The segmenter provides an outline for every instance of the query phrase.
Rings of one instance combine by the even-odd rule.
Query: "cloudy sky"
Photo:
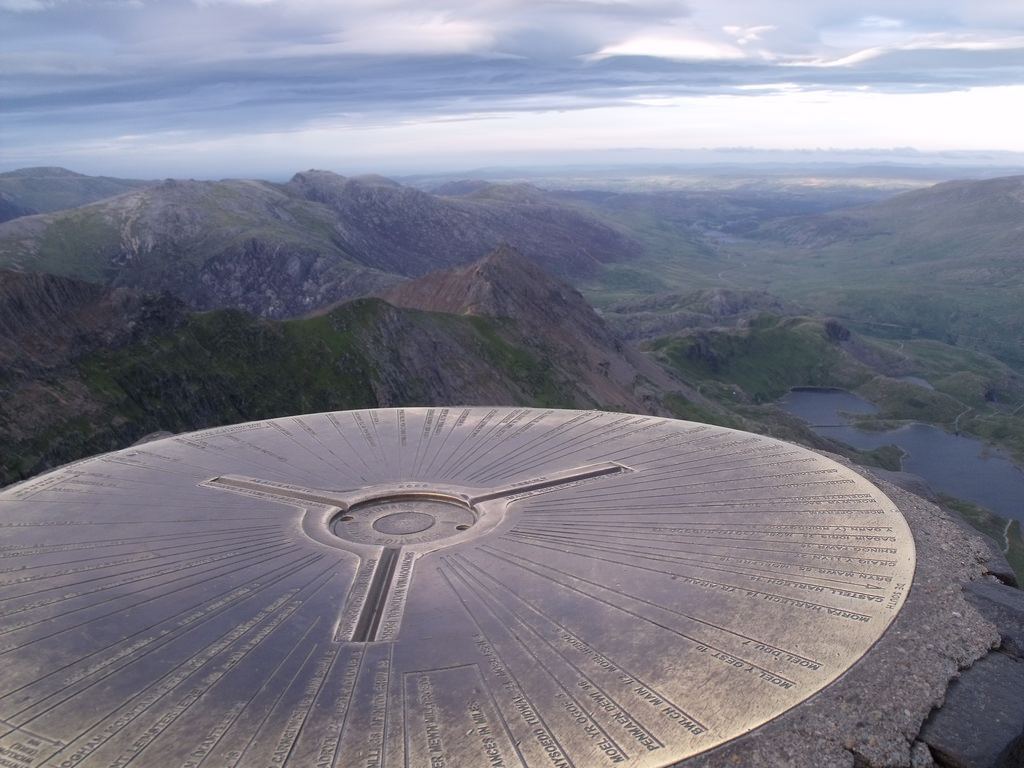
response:
[[[30,165],[60,165],[88,173],[143,177],[278,176],[309,167],[383,173],[600,157],[606,150],[747,147],[785,149],[913,147],[922,150],[1024,150],[1024,5],[1021,0],[0,0],[0,171]]]

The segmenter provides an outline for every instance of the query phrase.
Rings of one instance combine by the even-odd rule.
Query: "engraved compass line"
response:
[[[882,590],[882,587],[862,584],[843,579],[823,578],[811,581],[787,577],[776,569],[759,570],[753,567],[744,569],[715,566],[708,563],[708,557],[722,557],[720,553],[708,551],[696,551],[681,549],[669,549],[654,545],[643,551],[644,558],[667,563],[677,563],[702,570],[714,570],[739,576],[768,575],[792,585],[829,588],[828,584],[819,582],[830,582],[847,586]],[[505,535],[539,546],[535,541],[558,542],[599,553],[617,553],[628,556],[636,556],[635,550],[617,544],[609,544],[604,537],[595,539],[583,534],[577,537],[563,536],[553,536],[537,533],[524,533],[514,529]],[[597,559],[636,568],[645,568],[627,561],[598,557]],[[767,564],[790,565],[784,561],[756,561]],[[562,547],[548,546],[544,548],[564,552]],[[861,597],[876,597],[871,595],[857,593]],[[669,575],[673,572],[654,570]],[[863,574],[867,579],[875,574]],[[694,557],[679,557],[684,554]]]
[[[499,653],[493,639],[483,627],[476,615],[462,595],[452,582],[451,578],[444,569],[438,569],[438,572],[458,599],[470,621],[476,629],[478,636],[483,638],[494,658],[498,660],[504,673],[510,680],[503,685],[509,693],[513,693],[524,702],[537,719],[543,726],[545,732],[557,745],[567,764],[570,768],[574,765],[562,744],[545,720],[541,712],[533,703],[506,659]],[[517,740],[512,739],[512,743],[523,765],[528,765],[521,752]],[[511,736],[511,727],[501,710],[497,711]],[[490,611],[489,607],[485,605],[485,609]]]
[[[543,439],[550,434],[550,427],[538,433],[535,428],[554,413],[551,409],[539,413],[535,413],[533,417],[524,423],[520,422],[529,414],[523,413],[508,421],[492,438],[494,446],[490,446],[492,450],[497,445],[522,438],[533,429],[533,436],[520,440],[520,446],[510,453],[516,454],[527,449]],[[479,466],[481,460],[489,457],[489,452],[482,451],[475,454],[473,462],[466,467],[467,477],[476,481],[485,482],[484,478],[493,477],[491,473],[495,468],[502,472],[506,471],[505,462],[496,462],[492,459],[488,460],[486,464]],[[471,466],[478,466],[474,471],[468,471]]]
[[[748,551],[758,551],[789,554],[794,557],[815,558],[823,556],[804,549],[811,548],[836,553],[841,551],[858,552],[868,552],[876,555],[896,553],[895,547],[872,546],[871,541],[881,544],[892,543],[895,536],[856,535],[857,540],[868,539],[867,543],[860,545],[850,541],[855,535],[832,535],[819,532],[786,532],[787,536],[834,538],[842,543],[834,541],[793,541],[773,540],[774,547],[753,547],[740,545],[735,542],[759,542],[754,533],[772,533],[769,529],[736,531],[734,536],[708,535],[704,528],[658,528],[661,524],[649,524],[662,542],[668,540],[688,542],[709,542],[707,546]],[[554,526],[572,529],[578,528],[579,523],[570,518],[567,522],[546,525],[538,521],[519,519],[515,529],[530,532],[550,530]],[[612,522],[602,522],[602,526],[608,529],[609,535],[622,536],[624,531],[614,530],[619,524]],[[897,560],[871,558],[874,564],[891,567],[897,564]],[[627,524],[622,524],[625,531],[634,530]],[[728,528],[714,529],[716,533],[720,531],[728,532]],[[733,523],[734,526],[751,524]],[[857,555],[858,559],[868,559]]]
[[[749,581],[760,582],[765,581],[818,593],[830,590],[832,595],[878,603],[883,602],[883,595],[873,594],[841,589],[827,584],[784,577],[775,572],[769,572],[764,576],[740,570],[698,563],[697,565],[683,566],[705,570],[711,570],[735,576],[746,577]],[[691,578],[685,574],[666,571],[632,562],[579,553],[579,555],[625,567],[652,572],[661,575]],[[855,587],[885,591],[884,587],[868,584],[854,584],[850,582],[828,579],[823,579]],[[562,548],[539,544],[535,542],[525,542],[532,546],[550,551],[565,552]],[[650,559],[668,563],[673,562],[673,558],[659,555],[650,555]],[[722,584],[736,589],[749,591],[750,587],[739,584]],[[593,547],[582,547],[597,552],[607,551],[609,548]],[[633,553],[627,550],[621,553],[629,555]]]
[[[847,486],[855,485],[854,480],[827,479],[785,483],[740,484],[730,477],[720,481],[682,482],[677,478],[671,482],[659,483],[655,478],[647,479],[651,471],[648,467],[644,472],[643,495],[645,499],[677,498],[682,495],[689,497],[705,494],[722,494],[720,486],[728,484],[728,492],[733,493],[779,491],[786,489],[802,489],[804,493],[819,497],[835,497],[839,498],[854,497],[875,499],[870,494],[856,493],[815,493],[815,491],[835,491],[838,485]],[[606,491],[599,494],[592,494],[591,498],[598,500],[608,497],[615,498],[615,493]],[[770,479],[755,477],[747,480]],[[793,499],[799,500],[802,496],[794,496]]]
[[[530,625],[515,611],[496,597],[496,593],[468,575],[470,569],[462,562],[464,558],[457,556],[441,558],[470,592],[475,594],[477,598],[498,621],[503,621],[493,606],[500,606],[514,619],[517,624],[539,640],[551,650],[558,659],[569,666],[583,678],[590,678],[581,669],[566,658],[543,635]],[[530,647],[520,634],[510,628],[508,622],[504,622],[507,630],[514,637],[522,651],[531,658],[533,662],[543,669],[551,681],[562,691],[562,695],[571,701],[585,713],[590,721],[625,757],[629,757],[628,751],[587,711],[585,704],[576,698],[550,667]],[[626,708],[620,706],[621,711],[639,722]],[[664,743],[658,741],[659,747],[665,747]],[[488,594],[492,596],[491,602],[486,598]],[[513,594],[514,599],[519,597]]]
[[[345,695],[336,702],[334,714],[325,731],[327,731],[321,741],[320,756],[317,765],[332,768],[336,765],[338,755],[348,722],[349,712],[353,710],[352,704],[358,681],[363,669],[366,655],[365,646],[352,646],[353,650],[347,661],[346,670],[342,678],[341,685]],[[331,748],[331,758],[329,762],[324,762],[323,757],[329,744]],[[338,712],[343,700],[345,705]]]
[[[151,639],[123,656],[113,656],[100,665],[73,672],[64,684],[44,696],[34,695],[29,704],[11,715],[24,717],[24,724],[34,721],[63,705],[68,700],[111,678],[118,672],[156,653],[169,644],[188,635],[232,608],[268,589],[286,577],[310,564],[308,560],[303,564],[278,568],[282,573],[256,591],[241,588],[212,598],[205,602],[215,606],[220,600],[225,602],[212,611]],[[186,608],[163,621],[147,627],[54,669],[43,676],[5,694],[3,698],[36,685],[49,678],[84,663],[89,659],[117,647],[133,648],[132,638],[156,631],[159,626],[171,624],[180,617],[190,617],[203,603]],[[258,611],[249,620],[254,627],[266,620],[273,628],[299,608],[298,604],[283,612],[276,610],[297,594],[325,575],[321,571],[300,588],[291,591]],[[44,707],[44,703],[55,697],[62,697]],[[83,686],[79,684],[91,677],[96,678]],[[330,569],[327,569],[325,583],[330,580]],[[29,715],[32,710],[41,708],[39,712]],[[226,633],[237,632],[237,628]]]
[[[534,437],[529,443],[514,448],[507,453],[499,471],[510,472],[529,471],[538,466],[544,466],[553,461],[562,461],[571,453],[587,452],[593,444],[600,444],[585,427],[600,419],[600,414],[587,412],[576,416],[567,421],[553,425],[545,432]]]
[[[188,572],[175,578],[159,582],[143,590],[155,589],[186,580],[207,580],[219,571],[239,569],[241,563],[265,560],[262,552],[246,552],[241,554],[236,552],[229,552],[209,560],[203,559],[196,561],[196,565]],[[82,606],[64,611],[62,617],[101,606],[132,596],[129,594],[116,594],[109,598],[88,603]],[[114,609],[113,614],[160,599],[194,585],[190,582],[185,585],[137,602]],[[161,571],[139,578],[128,579],[124,583],[135,584],[172,573],[180,573],[183,568],[193,565],[185,562],[182,566],[168,567]],[[6,629],[0,629],[0,636],[50,621],[49,616]],[[109,585],[101,588],[85,592],[82,596],[112,590],[116,585]],[[36,642],[67,630],[63,629],[56,632],[33,639],[29,643]],[[298,546],[282,549],[278,556],[292,552],[298,551]],[[93,618],[75,626],[81,626],[97,619]],[[223,563],[214,567],[206,568],[202,566]],[[13,649],[0,651],[1,656]],[[226,560],[235,560],[235,562],[222,563]],[[63,599],[50,602],[61,602]]]
[[[703,545],[708,553],[717,554],[721,550],[762,554],[763,553],[786,556],[792,560],[765,560],[760,562],[785,562],[796,565],[793,559],[811,560],[812,564],[824,556],[829,559],[852,563],[853,559],[870,559],[860,555],[838,555],[837,551],[868,552],[877,555],[880,549],[887,553],[894,549],[868,546],[840,545],[829,543],[780,541],[777,546],[746,546],[736,542],[756,542],[757,538],[739,538],[704,536],[696,534],[690,535],[652,533],[650,537],[628,536],[628,528],[621,530],[611,528],[606,531],[608,536],[639,541],[643,543],[652,542],[663,543],[667,540],[694,545]],[[552,529],[561,527],[554,525],[541,525],[531,526],[520,520],[513,531],[532,534],[549,533]],[[871,558],[872,564],[892,568],[899,561]],[[825,550],[833,553],[829,555],[805,550],[812,547],[818,550]],[[869,575],[873,578],[878,574],[857,572],[862,575]]]
[[[144,578],[150,578],[151,569],[154,565],[164,568],[177,564],[187,563],[189,559],[206,552],[215,552],[229,554],[271,549],[275,546],[261,543],[253,544],[243,551],[237,542],[225,543],[187,550],[177,548],[172,553],[158,554],[145,554],[131,558],[127,557],[119,560],[107,559],[101,563],[49,574],[42,574],[17,580],[19,583],[57,579],[70,575],[78,575],[86,572],[109,568],[114,565],[121,565],[143,561],[147,565],[141,568],[120,570],[116,572],[76,580],[74,586],[77,590],[79,586],[107,579],[122,577],[140,573],[148,573]],[[42,586],[32,591],[23,591],[10,597],[0,598],[0,603],[32,596],[59,589],[66,590],[70,587],[63,583],[50,586]],[[67,561],[40,567],[59,567],[82,561]],[[75,598],[98,591],[94,588],[83,592],[76,592]],[[5,617],[27,608],[4,611]],[[55,599],[44,604],[48,605],[62,600]],[[172,572],[165,569],[163,573]]]
[[[478,565],[461,556],[467,567],[480,574],[481,579],[485,579],[495,584],[510,597],[510,603],[519,605],[562,632],[576,638],[577,634],[535,605],[527,601]],[[615,661],[616,666],[649,691],[658,695],[662,700],[706,732],[708,727],[677,705],[669,696],[660,694],[657,687],[648,684],[639,676],[633,674]],[[517,617],[520,622],[536,634],[541,640],[554,649],[556,654],[588,680],[593,680],[592,676],[585,673],[556,649],[552,643],[511,608],[502,600],[495,597],[494,604],[503,606]],[[636,615],[637,618],[676,634],[673,630],[649,618]],[[614,661],[608,655],[602,652],[602,656],[610,661]],[[594,647],[587,643],[588,647]]]
[[[117,615],[128,609],[149,604],[156,604],[168,596],[189,589],[194,583],[187,583],[181,586],[123,606],[116,607],[107,613],[87,618],[73,625],[62,625],[54,631],[16,643],[0,651],[0,656],[81,627],[98,620]],[[67,611],[64,615],[102,606],[116,601],[127,596],[119,594],[107,599],[94,602],[73,611]],[[18,631],[38,624],[45,623],[46,620],[40,620],[7,630],[7,632]],[[208,580],[212,576],[212,572],[197,574],[200,582]],[[187,577],[170,580],[159,585],[163,586],[182,580]],[[314,562],[323,555],[318,555],[310,557],[310,562]],[[238,568],[229,563],[226,567],[236,571]]]
[[[481,547],[489,554],[512,565],[523,568],[564,588],[595,600],[635,618],[662,628],[697,645],[703,645],[720,652],[732,655],[720,648],[714,647],[709,641],[699,639],[677,629],[670,627],[599,596],[562,582],[542,572],[548,570],[558,573],[602,591],[611,593],[685,619],[717,629],[722,629],[708,622],[648,600],[607,587],[577,575],[566,572],[546,564],[536,562],[522,556],[489,547]],[[723,629],[727,633],[768,645],[772,644],[754,638],[749,638],[731,630]],[[768,672],[768,670],[746,659],[740,659],[753,668]],[[516,559],[528,563],[536,568],[526,568]],[[800,656],[785,649],[780,649],[794,656]],[[797,682],[786,680],[795,686]]]
[[[439,417],[439,421],[443,420],[443,424],[436,426],[431,436],[431,443],[436,443],[435,450],[428,455],[429,462],[422,467],[424,474],[432,476],[439,476],[444,474],[440,469],[435,468],[438,461],[445,461],[464,444],[464,440],[460,441],[455,436],[460,428],[472,413],[472,409],[468,408],[459,409],[458,415],[453,414],[456,409],[441,409],[443,415],[447,412],[447,417]]]
[[[147,692],[165,689],[156,699],[148,700],[143,697],[143,707],[136,706],[130,719],[134,720],[149,712],[157,702],[169,696],[202,670],[212,664],[217,665],[214,671],[205,673],[203,680],[208,680],[211,674],[216,676],[216,682],[239,664],[255,650],[285,621],[301,607],[301,603],[295,603],[285,611],[270,612],[265,609],[256,614],[240,627],[230,629],[201,651],[194,654],[184,663],[184,673],[179,666],[143,688],[137,695],[120,704],[83,731],[78,740],[123,709],[135,699]],[[320,586],[314,589],[314,594],[330,580],[330,573],[325,579],[323,571],[301,587],[280,597],[276,603],[282,606],[317,580],[322,579]],[[306,631],[294,642],[289,657],[319,621],[319,617],[312,621]],[[215,661],[255,630],[255,634],[222,662]],[[41,713],[25,722],[31,722],[46,713]]]
[[[135,632],[52,670],[31,682],[4,694],[1,699],[84,662],[89,658],[126,644],[133,645],[129,641],[138,636],[151,631],[162,624],[171,623],[193,616],[205,604],[217,604],[229,597],[214,613],[204,613],[199,617],[189,619],[182,627],[192,624],[198,626],[219,615],[232,605],[261,593],[281,580],[315,561],[311,555],[299,560],[279,566],[263,575],[270,578],[270,582],[228,590],[212,596],[206,600],[187,606],[177,613],[155,624],[141,628]],[[115,656],[99,667],[91,668],[87,674],[80,676],[69,684],[76,684],[100,671],[108,665],[123,659]],[[157,647],[175,639],[176,632],[170,632],[149,642],[158,642]],[[148,650],[137,656],[145,656],[151,651]],[[190,627],[185,633],[195,627]]]
[[[231,660],[206,672],[201,680],[196,681],[188,691],[175,697],[171,695],[190,678],[195,677],[201,668],[209,666],[218,653],[196,667],[177,684],[164,693],[154,702],[148,706],[133,719],[142,719],[145,714],[153,724],[144,730],[142,735],[121,751],[111,764],[118,766],[127,766],[133,763],[138,756],[152,745],[167,729],[171,727],[215,685],[234,668],[240,663],[236,660]],[[320,619],[314,619],[301,634],[298,642],[303,642]],[[170,709],[163,716],[157,717],[160,711],[155,705],[162,699],[166,699],[162,706],[163,710]],[[311,649],[311,654],[318,647],[314,645]]]
[[[84,686],[64,686],[41,699],[34,701],[14,714],[25,715],[56,695],[64,697],[24,720],[25,724],[35,721],[60,707],[70,699],[109,679],[118,672],[144,659],[169,644],[193,632],[224,613],[234,605],[252,598],[291,575],[311,564],[306,557],[307,562],[277,568],[281,573],[257,591],[243,591],[235,596],[231,602],[191,623],[186,629],[173,630],[155,640],[151,646],[134,658],[116,658],[87,674],[82,680],[97,674],[112,663],[121,662],[115,667]],[[204,653],[208,655],[207,661],[214,658],[224,649],[208,652],[225,638],[229,638],[225,649],[262,624],[265,628],[256,633],[260,643],[302,606],[296,602],[289,608],[278,610],[320,579],[324,582],[313,589],[313,595],[333,578],[330,567],[314,575],[303,585],[286,592],[267,606],[257,611],[239,627],[229,629],[217,639],[206,645],[204,651],[193,653],[188,663],[192,663]],[[43,679],[82,662],[112,647],[122,645],[136,635],[153,631],[162,624],[167,624],[196,609],[198,605],[185,609],[164,621],[142,629],[130,636],[108,646],[93,652],[46,675]],[[96,727],[133,700],[129,699],[120,703],[85,729],[83,734]],[[142,688],[133,698],[141,696],[148,690],[159,686],[161,681],[176,673],[172,670]],[[243,652],[239,660],[251,652],[250,648]],[[216,599],[212,598],[207,602],[216,603]],[[241,592],[237,589],[232,594]]]
[[[510,472],[546,465],[545,454],[530,455],[527,461],[517,465],[503,460],[499,463],[492,460],[483,468],[470,469],[482,459],[488,456],[488,451],[483,449],[492,443],[499,444],[510,436],[500,433],[494,434],[494,427],[479,442],[470,444],[468,454],[448,470],[454,473],[480,478],[489,477],[492,481],[495,477],[506,476]],[[593,440],[594,436],[588,435],[580,441],[570,440],[568,434],[562,435],[564,452],[558,454],[560,461],[565,461],[571,457],[591,452],[589,440]],[[513,458],[524,449],[518,446],[509,452]],[[547,432],[539,434],[537,439],[546,434],[550,434],[558,427],[554,427]],[[506,418],[499,423],[498,427],[509,419]],[[510,415],[517,415],[518,411]]]
[[[531,445],[535,445],[544,440],[552,438],[555,432],[558,428],[556,427],[545,432],[540,441],[531,442]],[[460,452],[460,457],[465,455],[466,447],[466,439],[459,441],[458,448]],[[443,453],[440,449],[426,469],[432,469],[437,458]],[[509,459],[521,452],[522,448],[517,448],[510,452]],[[512,471],[516,471],[518,468],[511,461],[506,466]],[[458,422],[452,429],[450,434],[453,434]],[[446,462],[451,460],[451,456],[445,458]],[[445,436],[446,443],[449,436]],[[464,417],[460,416],[460,422]],[[577,416],[573,420],[581,418]],[[445,444],[443,443],[441,447],[443,448]]]
[[[820,570],[841,570],[843,575],[849,578],[861,578],[866,580],[892,582],[892,576],[886,573],[859,571],[848,568],[841,569],[827,568],[820,562],[821,555],[802,551],[798,549],[790,549],[759,547],[746,547],[729,544],[709,543],[702,550],[682,549],[664,550],[673,553],[680,552],[700,556],[704,558],[711,557],[753,565],[760,565],[770,567],[765,573],[779,574],[778,567],[785,568],[792,566],[803,568],[816,568]],[[621,532],[611,531],[607,534],[622,540],[655,545],[664,542],[664,538],[631,536]],[[526,534],[536,538],[560,541],[559,537],[546,535],[550,533],[542,528],[534,530],[524,530],[520,523],[510,534]],[[788,556],[788,559],[756,559],[752,556],[745,559],[729,556],[730,552],[768,553],[777,555]],[[608,551],[607,538],[591,540],[600,545],[599,551]],[[878,560],[881,565],[893,565],[896,561]],[[810,563],[805,565],[798,561],[809,559]],[[623,551],[631,555],[636,554],[635,550]],[[578,539],[566,539],[567,542],[573,543]],[[852,563],[853,558],[845,558]],[[703,565],[703,558],[699,563]]]
[[[70,544],[36,545],[25,546],[9,545],[0,548],[0,557],[6,559],[18,557],[30,557],[68,551],[91,549],[102,547],[113,548],[165,541],[168,537],[163,534],[145,536],[83,541]],[[190,539],[219,536],[226,534],[236,535],[237,529],[232,528],[212,529],[190,532],[184,532],[175,536],[175,540]],[[246,532],[261,531],[278,531],[278,526],[267,525],[249,528]]]
[[[311,458],[320,465],[332,473],[338,472],[344,467],[344,463],[334,464],[326,459],[324,453],[339,458],[331,450],[316,438],[315,432],[311,433],[305,423],[298,419],[287,420],[298,427],[302,434],[309,436],[322,450],[314,450],[306,441],[301,439],[289,429],[279,422],[271,422],[272,427],[299,451]],[[308,469],[306,461],[301,461],[299,456],[293,455],[289,452],[290,465],[300,465],[306,473],[315,477],[321,475]]]
[[[567,432],[559,435],[559,442],[543,452],[530,453],[521,448],[510,453],[525,453],[527,458],[517,464],[510,462],[493,462],[486,467],[476,470],[471,476],[482,481],[489,480],[494,481],[495,477],[507,476],[510,472],[525,471],[548,465],[556,460],[560,463],[578,456],[578,461],[589,463],[593,459],[584,458],[593,455],[595,445],[601,446],[603,443],[594,439],[593,435],[587,434],[585,438],[573,439],[572,435]]]

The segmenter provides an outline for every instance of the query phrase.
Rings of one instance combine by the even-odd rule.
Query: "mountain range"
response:
[[[918,420],[974,434],[1024,457],[1024,359],[1020,243],[1024,177],[948,183],[851,208],[849,191],[770,195],[770,190],[630,193],[542,190],[527,184],[449,183],[429,192],[373,176],[348,178],[324,171],[303,171],[284,184],[257,180],[137,182],[85,177],[58,169],[29,169],[0,176],[0,191],[22,210],[49,210],[0,223],[0,423],[5,483],[89,453],[119,447],[156,430],[176,431],[297,412],[364,406],[486,402],[642,411],[712,421],[817,444],[816,439],[771,404],[792,386],[840,386],[873,398],[887,421]],[[898,467],[898,454],[884,452],[858,459]],[[927,394],[899,381],[908,375],[931,382]]]
[[[111,286],[171,291],[194,309],[237,307],[261,317],[293,317],[432,271],[475,259],[506,242],[556,275],[575,279],[596,272],[602,264],[639,255],[641,248],[631,237],[580,208],[551,200],[533,188],[487,186],[461,198],[439,197],[377,177],[345,178],[329,172],[311,171],[295,175],[286,185],[248,179],[213,182],[168,180],[71,209],[13,219],[0,225],[0,268],[56,274]]]

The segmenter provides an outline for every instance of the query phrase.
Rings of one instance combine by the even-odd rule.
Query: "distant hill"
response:
[[[208,182],[170,180],[69,210],[17,219],[0,224],[0,267],[21,271],[45,272],[115,286],[170,291],[194,308],[237,307],[263,317],[292,317],[412,277],[473,259],[506,241],[557,275],[575,277],[593,273],[602,263],[634,257],[642,251],[633,239],[578,208],[546,198],[539,190],[505,189],[466,198],[441,198],[376,177],[348,178],[317,170],[296,175],[287,185],[251,180]]]
[[[0,204],[0,222],[21,216],[68,209],[113,196],[154,183],[150,181],[90,176],[79,174],[60,167],[35,167],[0,173],[0,200],[10,200],[10,207]]]

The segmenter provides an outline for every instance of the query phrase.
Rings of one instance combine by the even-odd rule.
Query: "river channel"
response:
[[[885,431],[867,431],[850,426],[854,414],[872,413],[877,409],[872,405],[845,390],[793,390],[778,403],[786,412],[808,423],[815,432],[858,449],[867,450],[894,444],[904,451],[903,470],[922,476],[935,489],[987,508],[1004,517],[1024,521],[1024,474],[1003,451],[986,446],[978,440],[951,434],[924,424],[912,424]]]

